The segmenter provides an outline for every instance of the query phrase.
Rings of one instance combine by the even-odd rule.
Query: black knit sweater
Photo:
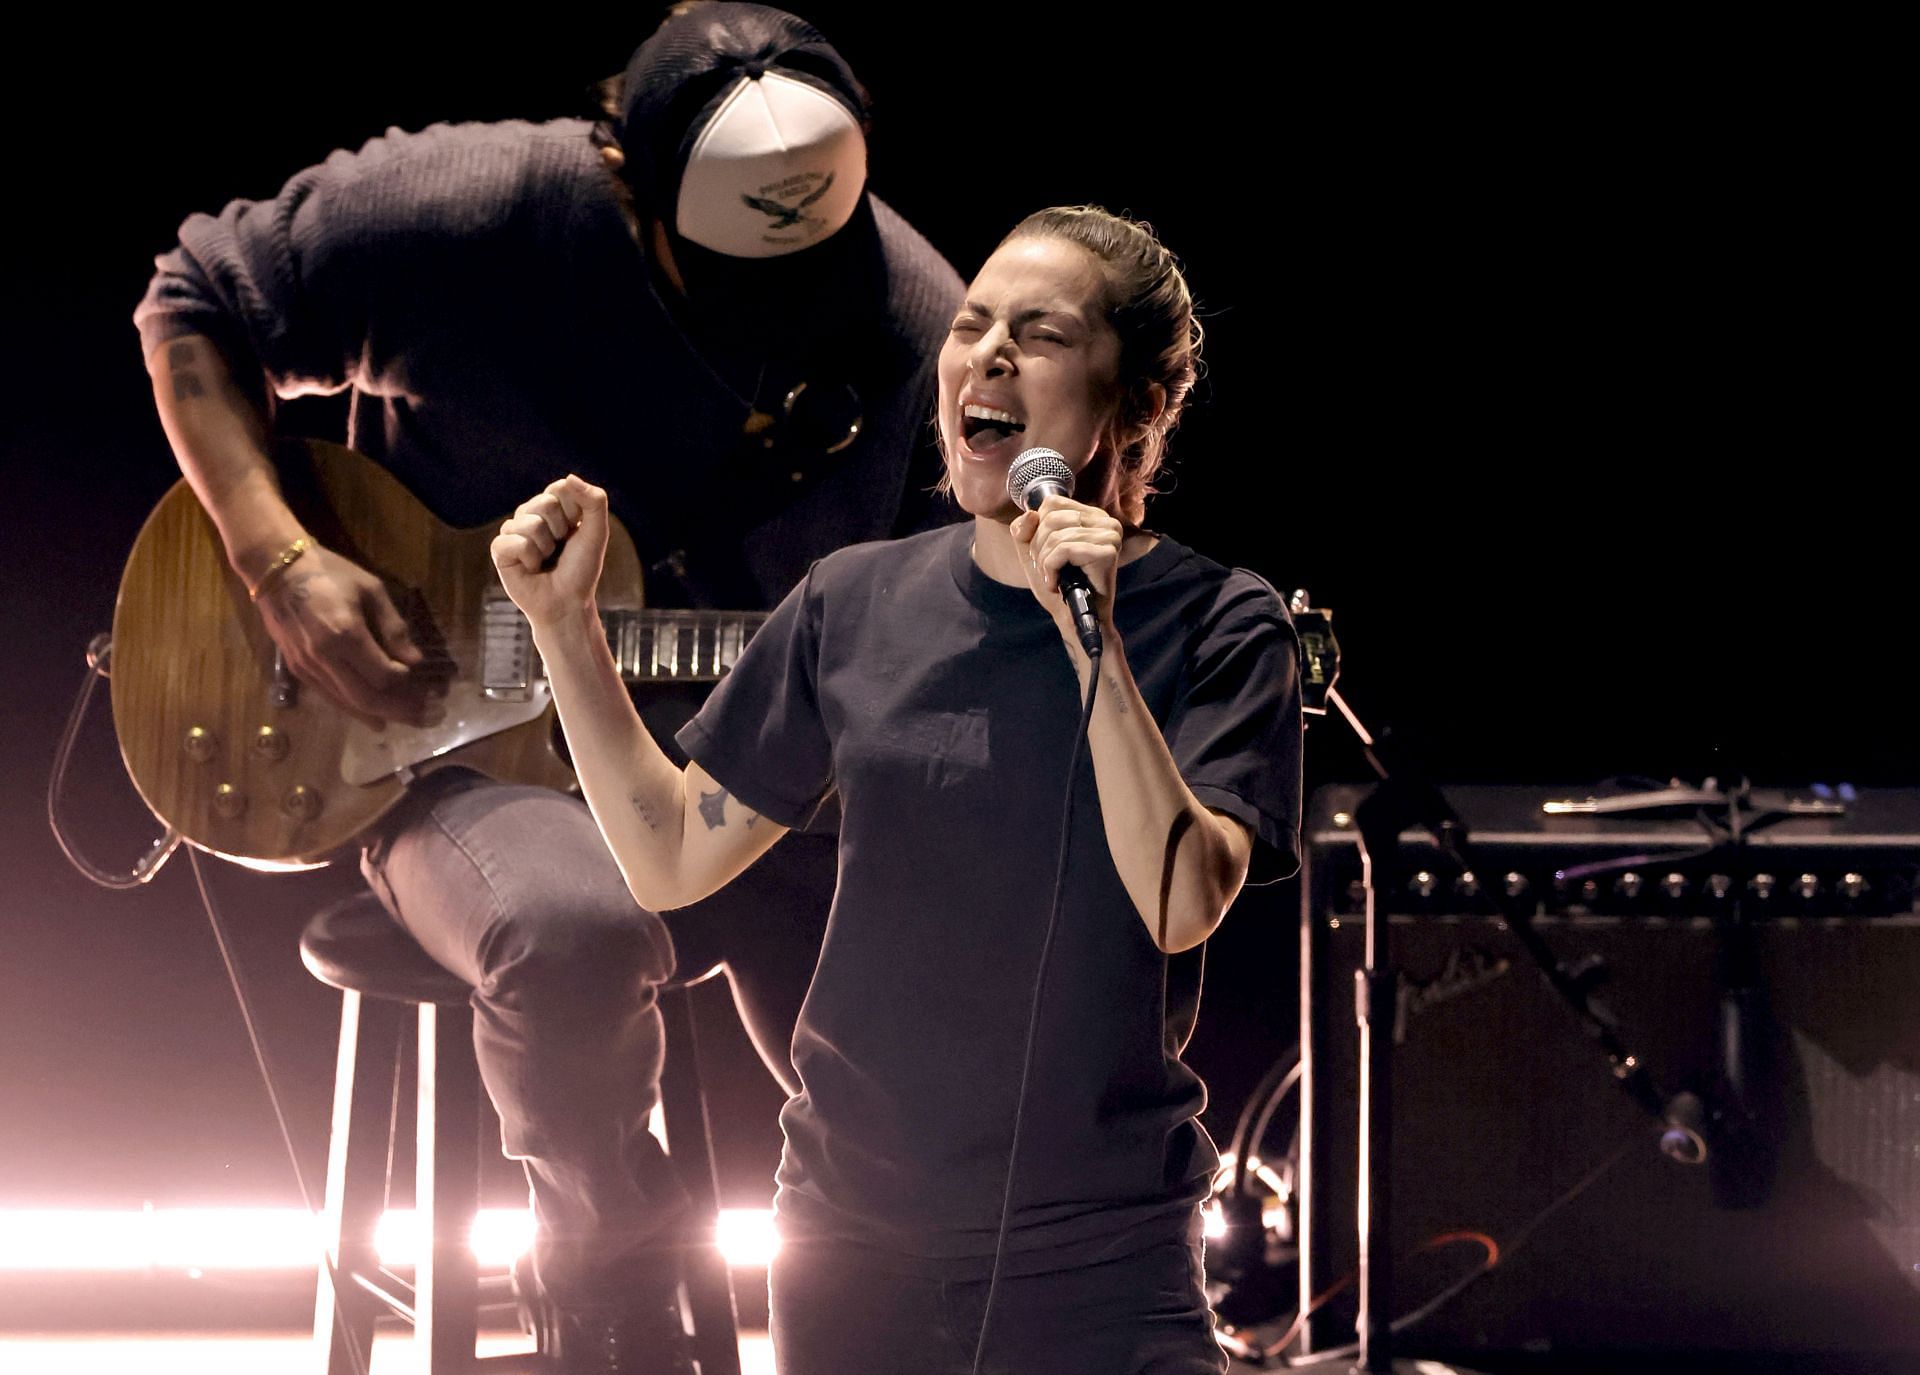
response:
[[[606,486],[649,563],[677,554],[692,568],[682,599],[771,606],[816,559],[839,546],[935,524],[949,513],[927,493],[940,471],[928,440],[936,350],[963,290],[955,272],[911,226],[870,195],[871,292],[815,293],[835,305],[783,347],[720,343],[726,332],[702,333],[699,347],[661,297],[582,122],[436,125],[414,134],[395,130],[295,175],[273,200],[232,202],[216,216],[190,216],[134,315],[147,351],[189,332],[211,337],[240,368],[260,367],[274,396],[353,391],[348,442],[387,466],[446,521],[465,526],[494,520],[568,470]],[[741,435],[751,405],[773,412],[798,381],[819,397],[858,396],[860,437],[836,456],[766,447]]]

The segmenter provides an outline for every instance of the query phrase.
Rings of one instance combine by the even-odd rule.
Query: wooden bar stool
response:
[[[472,1047],[471,988],[427,956],[369,892],[325,908],[307,924],[300,953],[311,974],[344,994],[324,1203],[328,1267],[318,1279],[314,1332],[324,1375],[356,1375],[354,1353],[369,1361],[375,1320],[384,1311],[412,1324],[427,1375],[471,1375],[478,1371],[537,1370],[543,1367],[527,1355],[480,1358],[475,1353],[479,1308],[478,1268],[470,1233],[478,1211],[482,1089]],[[718,1190],[689,989],[717,972],[717,967],[660,987],[668,1044],[660,1091],[671,1157],[690,1200],[689,1234],[695,1241],[682,1259],[683,1313],[691,1321],[690,1350],[702,1375],[740,1375],[731,1273],[714,1243]],[[415,1203],[422,1243],[411,1285],[381,1267],[373,1242],[388,1190],[398,1050],[411,1003],[418,1030]]]

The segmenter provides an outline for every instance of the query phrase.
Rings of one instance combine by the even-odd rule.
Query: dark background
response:
[[[1863,140],[1878,118],[1874,85],[1826,35],[1629,28],[1412,27],[1377,16],[1328,25],[1171,6],[1156,19],[1086,8],[942,11],[823,4],[810,7],[875,95],[872,184],[969,274],[1016,218],[1043,204],[1092,200],[1150,219],[1184,260],[1207,315],[1209,367],[1153,524],[1337,609],[1349,698],[1369,721],[1402,727],[1442,778],[1583,783],[1620,773],[1903,784],[1920,779],[1904,674],[1913,438],[1880,415],[1894,380],[1885,287],[1872,262],[1889,175]],[[182,216],[237,195],[268,196],[295,170],[394,124],[579,113],[586,81],[618,70],[641,33],[552,8],[504,27],[436,32],[261,21],[212,41],[168,27],[66,34],[15,49],[7,181],[11,402],[1,410],[9,663],[0,800],[0,1207],[293,1202],[296,1196],[184,861],[132,895],[91,888],[57,854],[43,816],[47,773],[89,635],[109,626],[120,564],[143,516],[176,475],[152,411],[129,313]],[[264,879],[214,867],[310,1159],[324,1131],[335,1003],[294,961],[299,923],[353,874]],[[1218,944],[1197,1054],[1226,1111],[1292,1038],[1294,889],[1249,894]],[[119,867],[141,847],[147,823],[114,758],[103,697],[75,776],[76,829],[97,858]],[[751,1141],[735,1194],[763,1194],[771,1092],[753,1089],[733,1116]],[[1333,724],[1309,734],[1310,781],[1359,777],[1359,758]]]

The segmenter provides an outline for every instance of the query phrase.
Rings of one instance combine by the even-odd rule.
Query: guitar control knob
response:
[[[1468,870],[1458,875],[1454,881],[1453,888],[1457,896],[1468,899],[1478,897],[1481,891],[1481,885],[1474,871]]]
[[[322,810],[323,800],[319,791],[299,783],[287,791],[281,801],[281,808],[287,815],[298,820],[309,821],[318,816]]]
[[[270,725],[262,725],[255,734],[252,745],[255,754],[270,762],[278,762],[286,757],[290,748],[290,741],[286,733]]]
[[[1510,871],[1503,878],[1503,891],[1508,898],[1515,899],[1522,897],[1529,891],[1530,883],[1524,875],[1516,871]]]
[[[1844,875],[1840,884],[1840,891],[1848,900],[1857,900],[1866,895],[1871,889],[1871,885],[1861,873],[1849,872]]]
[[[1730,876],[1723,874],[1713,874],[1706,880],[1706,893],[1715,900],[1724,900],[1731,891],[1732,881]]]
[[[1678,901],[1686,894],[1690,885],[1686,876],[1678,872],[1671,872],[1662,879],[1660,887],[1669,900]]]
[[[1409,891],[1422,900],[1431,898],[1437,886],[1437,879],[1431,871],[1421,870],[1413,875],[1408,885]]]
[[[1822,888],[1817,875],[1810,873],[1804,873],[1799,876],[1794,885],[1794,891],[1803,900],[1810,900],[1817,896]]]
[[[1616,892],[1620,897],[1630,900],[1637,898],[1643,890],[1644,880],[1638,872],[1628,871],[1619,875],[1614,886]]]
[[[206,763],[212,760],[217,751],[218,745],[217,738],[205,727],[196,725],[186,730],[182,743],[183,753],[195,763]]]
[[[1765,872],[1755,874],[1749,881],[1748,888],[1756,898],[1763,901],[1771,899],[1779,882],[1774,875]]]
[[[217,785],[214,790],[212,803],[213,809],[217,815],[226,820],[237,820],[246,810],[247,800],[245,794],[230,783],[224,782]]]

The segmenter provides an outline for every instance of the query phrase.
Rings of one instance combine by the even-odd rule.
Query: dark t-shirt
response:
[[[785,825],[800,825],[830,790],[841,804],[839,881],[823,953],[793,1043],[803,1091],[787,1105],[778,1205],[787,1231],[862,1244],[898,1268],[956,1278],[985,1275],[994,1252],[1034,982],[1058,853],[1064,782],[1078,724],[1079,686],[1056,627],[1028,590],[991,581],[971,559],[971,524],[908,539],[853,547],[824,558],[782,604],[679,742],[743,803]],[[1112,864],[1091,764],[1079,773],[1065,891],[1042,995],[1006,1264],[1011,1274],[1084,1264],[1183,1232],[1219,1161],[1197,1120],[1205,1089],[1178,1057],[1197,1014],[1202,952],[1167,957],[1156,948]],[[1119,571],[1114,619],[1139,688],[1194,795],[1252,828],[1259,874],[1273,878],[1297,866],[1301,736],[1294,635],[1286,612],[1265,585],[1166,540]]]

